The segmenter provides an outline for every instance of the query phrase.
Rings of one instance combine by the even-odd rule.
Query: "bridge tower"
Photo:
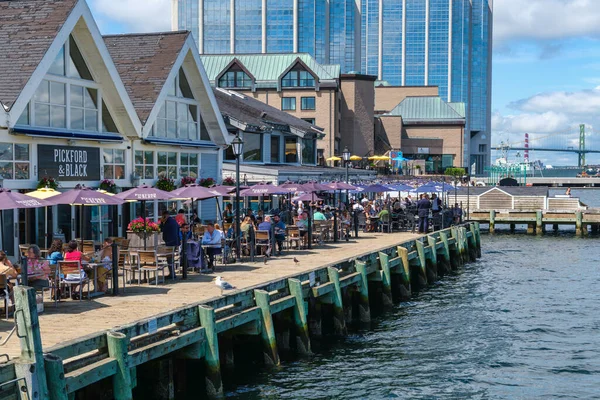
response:
[[[526,163],[529,162],[529,134],[527,133],[525,133],[525,141],[524,160]]]
[[[579,153],[578,168],[582,168],[586,166],[586,156],[585,149],[586,151],[585,138],[585,124],[581,124],[580,127],[579,148]]]

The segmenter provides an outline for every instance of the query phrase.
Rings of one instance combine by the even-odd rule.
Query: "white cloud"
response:
[[[600,37],[600,8],[597,0],[497,0],[494,5],[494,39],[498,44],[513,39],[524,39],[545,40],[571,38],[582,36]]]
[[[551,111],[558,113],[565,113],[580,116],[600,114],[600,86],[593,89],[573,92],[560,91],[538,94],[526,99],[511,103],[509,107],[525,112],[543,113]]]
[[[171,0],[89,0],[89,4],[98,23],[103,33],[107,30],[110,30],[111,25],[115,23],[120,24],[125,30],[125,32],[148,32],[169,31],[171,28],[170,24],[171,20]]]

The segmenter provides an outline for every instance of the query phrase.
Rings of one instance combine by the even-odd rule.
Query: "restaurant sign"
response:
[[[38,172],[40,176],[50,176],[56,178],[60,181],[89,181],[100,180],[100,149],[92,147],[80,147],[49,145],[38,145]]]

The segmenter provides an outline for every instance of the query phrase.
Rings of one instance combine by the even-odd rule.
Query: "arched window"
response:
[[[315,87],[315,80],[312,74],[298,66],[296,66],[290,71],[282,78],[281,86],[284,88],[305,87]]]
[[[235,63],[228,71],[219,78],[218,86],[222,88],[237,88],[250,89],[252,85],[252,80],[248,74],[241,69],[242,68]]]

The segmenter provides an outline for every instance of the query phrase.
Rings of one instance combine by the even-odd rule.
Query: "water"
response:
[[[468,265],[458,274],[444,279],[409,302],[398,305],[391,311],[376,318],[371,330],[353,334],[310,358],[285,363],[277,370],[258,369],[244,373],[236,372],[234,382],[229,381],[227,396],[232,399],[373,399],[399,398],[422,399],[600,399],[600,294],[597,283],[600,279],[598,238],[577,238],[566,231],[554,236],[541,237],[503,234],[482,237],[483,257],[478,262]],[[592,206],[600,207],[600,191],[574,190],[574,194]]]

